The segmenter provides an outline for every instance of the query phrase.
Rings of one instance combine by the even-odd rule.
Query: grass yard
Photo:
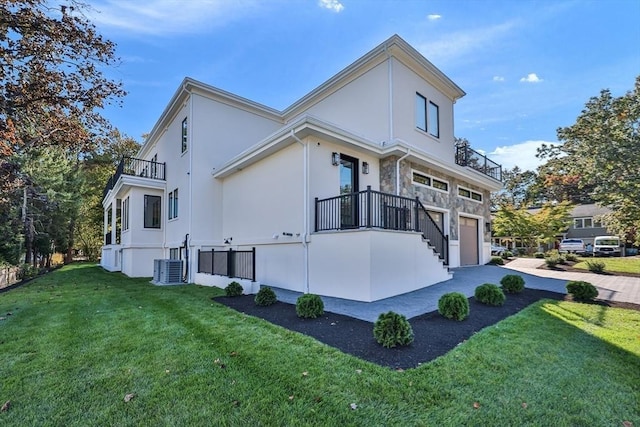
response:
[[[622,426],[624,421],[640,427],[640,312],[567,302],[541,301],[510,318],[479,333],[443,357],[415,369],[397,372],[345,355],[313,339],[236,312],[210,300],[222,290],[197,286],[155,287],[143,279],[132,279],[86,264],[79,264],[66,267],[20,288],[0,295],[0,405],[10,400],[9,410],[0,413],[0,426],[53,425],[78,426],[201,425],[350,425],[487,425]],[[128,403],[123,400],[127,394],[135,395]]]
[[[588,270],[587,261],[599,261],[605,263],[605,272],[616,273],[614,272],[625,273],[632,273],[640,275],[640,257],[601,257],[593,258],[580,258],[581,262],[577,263],[572,267],[580,269]]]

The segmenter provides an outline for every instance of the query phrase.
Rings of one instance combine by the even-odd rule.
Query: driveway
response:
[[[539,259],[518,258],[503,266],[488,265],[456,268],[452,269],[453,278],[416,291],[369,303],[322,296],[326,311],[349,316],[374,323],[380,313],[392,310],[409,318],[436,310],[439,298],[444,294],[450,292],[459,292],[469,297],[474,295],[476,286],[486,283],[499,284],[501,278],[507,274],[520,274],[524,279],[526,288],[547,290],[560,293],[566,293],[566,282],[570,280],[583,280],[591,283],[598,288],[600,299],[640,304],[640,278],[600,275],[589,273],[562,272],[536,269],[545,262]],[[279,300],[293,305],[301,294],[297,292],[273,288]]]

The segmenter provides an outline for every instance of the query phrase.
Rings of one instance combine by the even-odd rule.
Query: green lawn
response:
[[[640,274],[640,257],[599,257],[595,258],[580,258],[582,261],[574,265],[574,268],[588,270],[587,262],[601,261],[601,262],[605,263],[605,272],[609,272],[613,273],[615,272]]]
[[[0,405],[10,399],[10,410],[0,413],[0,426],[176,425],[229,425],[248,426],[271,425],[369,425],[489,425],[620,426],[626,421],[640,427],[640,312],[565,302],[543,301],[510,318],[481,332],[445,356],[412,370],[392,371],[344,354],[315,340],[231,310],[210,300],[221,290],[197,286],[156,287],[141,279],[128,279],[119,274],[108,274],[95,266],[71,265],[18,289],[0,295]],[[136,394],[130,402],[123,401],[128,393]]]

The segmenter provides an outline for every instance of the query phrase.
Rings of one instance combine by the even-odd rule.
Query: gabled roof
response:
[[[163,129],[171,122],[177,113],[186,103],[191,93],[196,93],[200,95],[283,123],[305,112],[309,108],[322,100],[369,70],[390,58],[394,57],[446,95],[454,102],[465,95],[465,92],[414,48],[396,34],[391,37],[364,55],[341,71],[282,111],[258,103],[188,77],[183,80],[152,129],[139,152],[138,157],[143,157],[145,153],[155,142],[162,133]]]

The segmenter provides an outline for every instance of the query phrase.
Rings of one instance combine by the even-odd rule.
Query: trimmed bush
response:
[[[560,257],[555,255],[554,255],[546,258],[545,259],[545,263],[548,267],[553,268],[557,266],[560,262]]]
[[[468,299],[462,294],[457,292],[453,292],[442,295],[438,302],[438,310],[440,314],[447,318],[462,321],[468,316],[470,311]]]
[[[398,346],[406,346],[413,342],[414,338],[414,334],[411,326],[405,316],[391,311],[386,313],[380,314],[374,325],[373,334],[377,342],[386,348],[392,348]]]
[[[562,265],[566,265],[567,262],[566,257],[565,255],[562,255],[558,256],[558,263]]]
[[[535,252],[534,255],[535,258],[540,259],[544,258],[545,256],[543,252]]]
[[[581,300],[586,301],[593,300],[598,295],[598,291],[591,283],[583,281],[569,281],[566,285],[567,292],[573,296],[577,300]]]
[[[238,282],[234,281],[229,283],[227,287],[225,289],[226,296],[231,297],[241,296],[243,293],[243,287]]]
[[[519,275],[506,275],[502,278],[500,282],[502,290],[507,293],[519,293],[523,291],[525,283],[524,279]]]
[[[489,263],[495,265],[503,265],[504,263],[503,259],[501,257],[497,256],[493,256],[490,261]]]
[[[565,256],[566,261],[575,262],[579,261],[578,260],[578,258],[576,254],[571,253],[567,253]]]
[[[504,251],[501,256],[502,256],[503,259],[507,259],[511,257],[513,257],[513,253],[509,251]]]
[[[277,297],[274,291],[270,287],[266,286],[260,289],[256,295],[254,299],[256,305],[261,306],[269,306],[275,304],[277,301]]]
[[[297,299],[296,306],[296,312],[299,318],[316,318],[322,315],[324,311],[324,305],[319,295],[312,294],[304,294]]]
[[[605,263],[601,261],[587,261],[586,264],[589,271],[596,273],[602,273],[605,271],[605,267],[606,267]]]
[[[504,304],[506,298],[504,292],[497,285],[493,284],[486,283],[475,288],[475,299],[480,302],[487,305],[500,306]]]

